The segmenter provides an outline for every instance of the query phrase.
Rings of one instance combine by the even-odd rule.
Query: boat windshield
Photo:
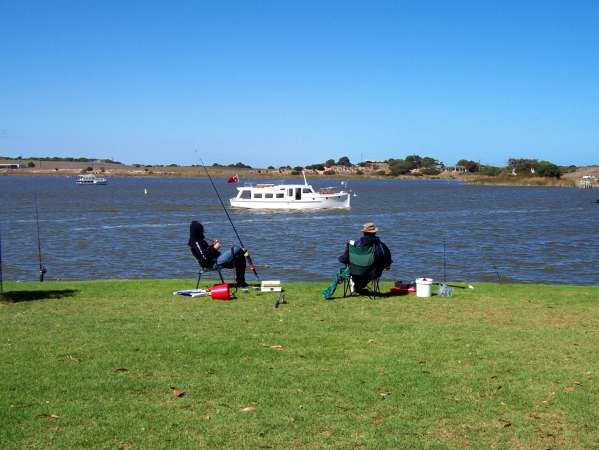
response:
[[[335,188],[331,187],[327,187],[325,188],[321,188],[320,190],[320,194],[323,195],[331,195],[336,193]]]

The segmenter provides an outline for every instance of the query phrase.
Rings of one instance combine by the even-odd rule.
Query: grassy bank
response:
[[[599,320],[599,287],[476,284],[473,289],[456,289],[453,297],[386,296],[374,301],[364,298],[342,299],[339,288],[333,300],[324,300],[320,293],[328,284],[284,284],[286,304],[274,308],[278,294],[251,290],[230,302],[171,295],[175,290],[195,287],[194,280],[122,281],[23,283],[4,282],[4,299],[0,306],[1,345],[0,350],[0,440],[3,448],[334,448],[522,448],[596,448],[599,431],[598,390],[594,383],[598,368]]]
[[[497,185],[510,186],[533,186],[540,187],[538,186],[553,187],[576,187],[576,179],[558,179],[535,177],[515,177],[511,176],[505,177],[480,177],[473,176],[463,179],[469,184]]]

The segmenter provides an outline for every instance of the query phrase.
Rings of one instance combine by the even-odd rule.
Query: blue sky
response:
[[[450,165],[463,158],[500,166],[510,157],[534,158],[559,164],[585,166],[599,163],[599,1],[283,1],[22,1],[4,0],[0,3],[0,156],[61,156],[109,158],[128,164],[198,165],[200,156],[205,164],[241,162],[254,167],[307,165],[347,156],[354,164],[365,159],[403,158],[412,154],[430,156]]]

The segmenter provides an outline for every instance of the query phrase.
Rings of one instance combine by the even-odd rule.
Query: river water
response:
[[[407,281],[422,277],[465,283],[486,282],[598,285],[598,259],[599,189],[467,185],[452,181],[361,180],[348,182],[353,193],[350,210],[280,211],[253,211],[228,208],[228,199],[236,194],[236,185],[214,178],[214,184],[244,245],[249,249],[261,280],[277,279],[286,282],[329,281],[340,266],[336,257],[344,251],[346,240],[360,237],[362,224],[372,221],[380,228],[378,234],[391,250],[394,263],[382,279],[388,281]],[[107,186],[77,186],[74,178],[38,178],[0,177],[0,221],[2,269],[3,280],[34,281],[38,280],[40,247],[43,266],[47,268],[46,281],[63,280],[180,278],[194,280],[198,267],[187,246],[189,223],[195,219],[205,224],[207,238],[217,237],[225,247],[237,243],[237,238],[209,179],[109,178]],[[339,186],[338,180],[312,180],[313,187]],[[248,268],[248,282],[257,281]]]

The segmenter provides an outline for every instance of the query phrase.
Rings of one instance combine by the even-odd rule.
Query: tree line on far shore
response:
[[[563,174],[575,171],[578,166],[572,165],[567,167],[559,166],[548,161],[524,158],[509,158],[503,168],[489,165],[484,165],[479,162],[463,159],[459,160],[455,166],[448,166],[432,157],[421,157],[416,154],[397,159],[391,158],[384,161],[365,161],[355,164],[351,163],[350,159],[345,155],[337,160],[330,159],[322,163],[313,164],[302,167],[281,166],[278,170],[292,170],[291,174],[299,175],[304,169],[322,172],[326,175],[335,175],[335,167],[355,168],[358,175],[364,174],[362,170],[367,168],[382,176],[400,176],[405,175],[420,176],[425,175],[432,176],[439,175],[442,171],[450,170],[458,172],[477,173],[481,175],[494,176],[505,174],[538,177],[560,178]],[[214,162],[213,167],[245,168],[249,169],[253,168],[242,163],[237,163],[224,166]],[[388,170],[378,170],[381,164],[388,164]],[[274,170],[272,165],[267,169]]]
[[[481,175],[494,176],[508,174],[532,177],[536,176],[541,177],[560,178],[563,174],[575,171],[577,166],[559,166],[548,161],[524,158],[509,158],[504,167],[499,167],[481,164],[480,162],[463,159],[459,160],[455,166],[448,166],[434,158],[428,156],[424,157],[415,154],[400,158],[392,158],[382,161],[373,161],[367,160],[354,165],[346,155],[337,160],[329,159],[322,163],[318,163],[305,166],[280,166],[278,170],[291,170],[292,174],[299,175],[304,169],[321,172],[325,175],[334,175],[336,167],[352,168],[356,169],[356,174],[361,175],[367,169],[383,176],[400,176],[404,175],[421,176],[425,175],[432,176],[438,175],[444,171],[450,170],[458,172],[477,173]],[[72,162],[96,162],[118,164],[122,163],[108,159],[79,158],[67,157],[43,157],[15,158],[0,156],[1,160],[29,160],[27,167],[35,167],[34,161],[46,161],[55,162],[59,161]],[[213,162],[212,167],[221,167],[243,169],[252,169],[252,167],[240,162],[233,164],[223,165]],[[388,164],[388,170],[378,170],[381,164]],[[165,167],[179,167],[175,163]],[[268,170],[275,170],[274,166],[268,166]],[[143,166],[140,164],[133,164],[137,167]],[[154,167],[146,165],[145,167]]]

